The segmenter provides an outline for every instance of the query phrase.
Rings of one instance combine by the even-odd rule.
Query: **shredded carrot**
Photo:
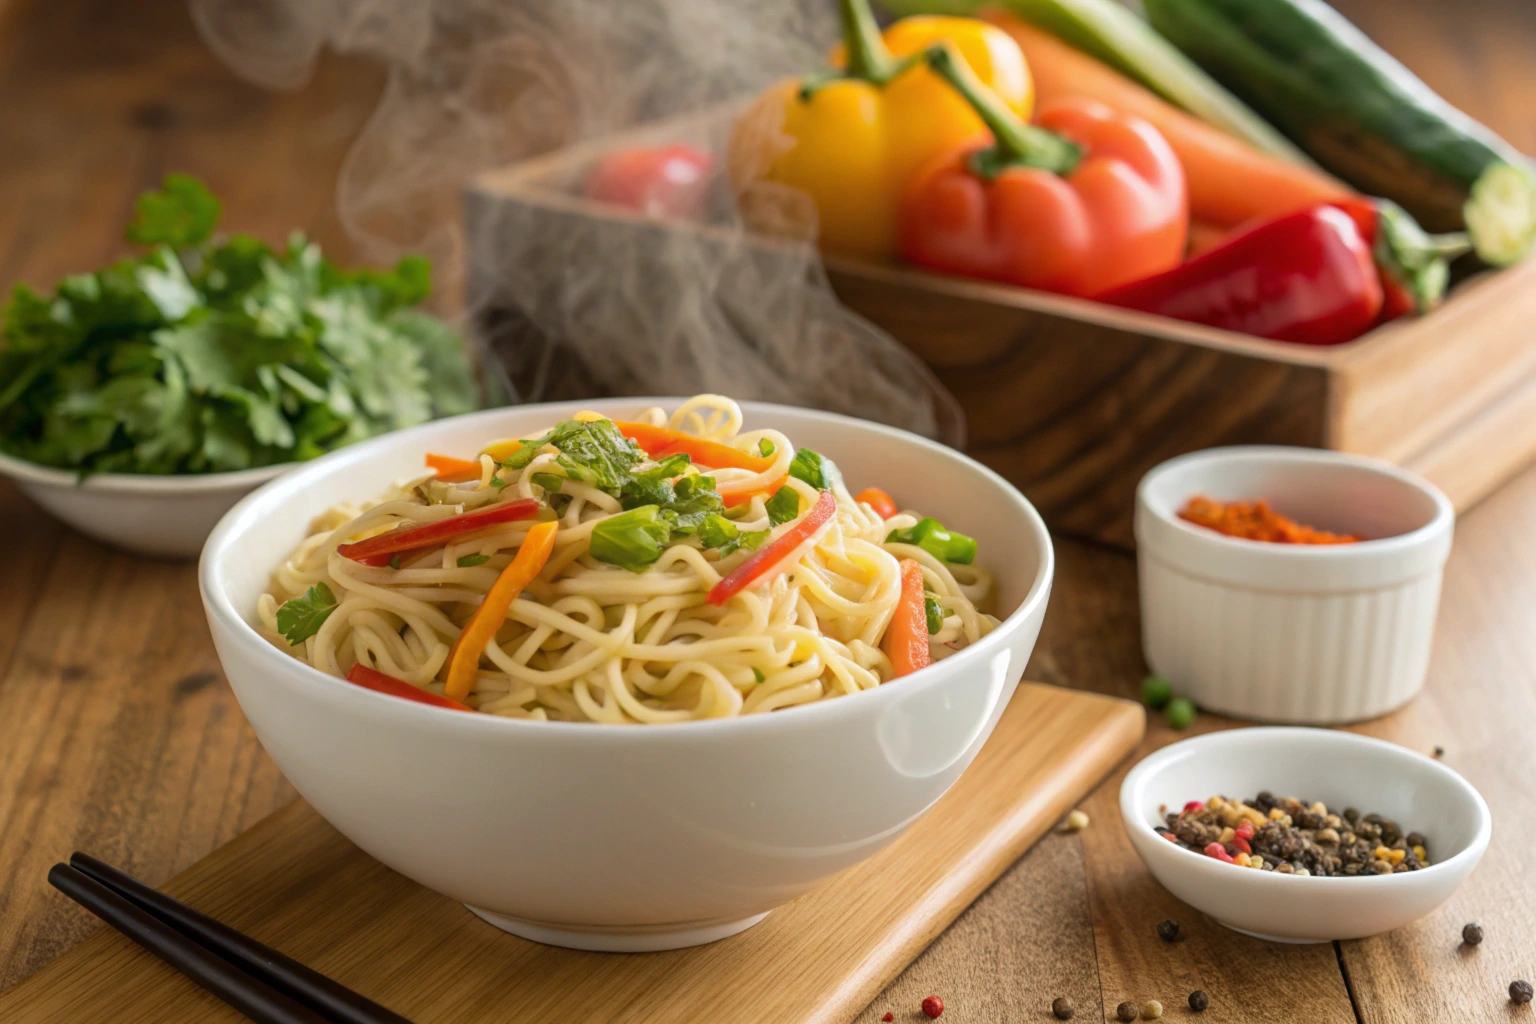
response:
[[[481,657],[489,643],[503,624],[514,600],[544,567],[552,550],[558,526],[558,522],[541,522],[531,528],[511,563],[504,569],[456,640],[449,654],[445,693],[448,698],[461,701],[472,691]]]
[[[1352,535],[1332,533],[1299,523],[1272,510],[1266,501],[1219,502],[1203,496],[1191,497],[1178,514],[1181,519],[1232,537],[1274,543],[1323,545],[1357,543],[1362,538]]]
[[[614,425],[623,434],[640,445],[652,459],[659,460],[667,456],[680,453],[689,455],[693,462],[712,469],[737,468],[763,473],[774,465],[775,457],[759,455],[745,450],[670,429],[638,423],[615,421]]]
[[[932,661],[925,607],[924,580],[920,563],[912,559],[902,559],[899,564],[900,568],[901,591],[896,608],[881,640],[881,648],[890,660],[894,678],[909,674],[929,665]]]
[[[734,492],[722,491],[721,496],[724,505],[728,508],[732,508],[749,503],[754,497],[761,496],[766,499],[772,497],[784,483],[788,474],[775,478],[765,485],[745,491]]]
[[[464,482],[481,479],[482,469],[480,462],[461,459],[445,455],[429,453],[425,457],[426,467],[436,471],[437,479],[448,482]]]
[[[874,487],[869,487],[860,492],[856,497],[856,502],[869,505],[883,519],[890,519],[898,513],[898,509],[894,501],[887,492],[882,489]]]

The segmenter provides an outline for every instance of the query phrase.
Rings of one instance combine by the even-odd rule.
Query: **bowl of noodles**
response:
[[[358,444],[300,467],[241,501],[214,530],[203,553],[199,581],[214,640],[231,686],[265,749],[314,808],[366,852],[517,936],[568,947],[616,951],[665,950],[724,938],[889,843],[950,788],[986,741],[1019,681],[1042,623],[1054,566],[1049,535],[1032,506],[1001,477],[953,450],[901,431],[835,414],[707,396],[516,407],[456,417]]]

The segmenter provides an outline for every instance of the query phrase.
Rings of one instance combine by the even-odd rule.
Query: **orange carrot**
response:
[[[552,550],[558,526],[558,522],[542,522],[531,528],[511,563],[504,569],[456,640],[448,657],[445,693],[448,698],[462,701],[472,690],[481,656],[504,622],[514,600],[544,567]]]
[[[1233,233],[1229,226],[1213,224],[1201,221],[1192,221],[1189,227],[1186,258],[1191,259],[1213,248],[1228,238]]]
[[[894,679],[928,666],[932,661],[927,624],[923,575],[919,562],[904,558],[900,563],[901,591],[895,611],[881,641],[881,647],[892,664]]]
[[[880,488],[871,487],[863,490],[855,498],[856,502],[869,505],[876,514],[880,515],[882,519],[889,519],[895,516],[898,512],[897,506],[889,494]]]
[[[776,459],[772,456],[764,456],[724,444],[666,428],[637,423],[617,421],[613,424],[625,436],[636,442],[651,458],[659,460],[673,454],[688,454],[694,463],[715,469],[726,468],[738,468],[760,473],[771,467]]]
[[[983,15],[1010,34],[1024,51],[1035,81],[1037,99],[1043,108],[1064,97],[1083,97],[1101,102],[1117,111],[1141,117],[1159,130],[1174,150],[1185,170],[1191,218],[1229,228],[1255,218],[1270,219],[1318,204],[1353,197],[1351,189],[1320,172],[1276,159],[1176,108],[1137,83],[1068,44],[1006,12],[992,8]]]
[[[465,482],[471,480],[477,480],[481,477],[482,469],[479,460],[471,461],[445,455],[428,453],[425,457],[426,467],[436,471],[437,479],[448,482]]]

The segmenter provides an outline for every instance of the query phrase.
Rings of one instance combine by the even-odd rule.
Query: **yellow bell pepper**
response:
[[[897,208],[904,188],[927,163],[987,130],[968,103],[919,59],[924,49],[937,42],[949,42],[975,72],[1016,114],[1027,120],[1033,108],[1033,82],[1021,50],[1006,33],[981,20],[944,16],[916,16],[897,21],[881,37],[866,0],[841,0],[845,40],[832,57],[841,70],[782,82],[766,92],[740,122],[732,147],[732,170],[739,187],[756,178],[787,185],[809,195],[817,210],[820,246],[830,252],[874,259],[895,257]],[[781,123],[781,132],[764,132],[763,125]]]

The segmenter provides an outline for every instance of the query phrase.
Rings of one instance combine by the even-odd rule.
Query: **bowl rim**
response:
[[[1454,523],[1455,509],[1445,494],[1433,483],[1386,460],[1367,455],[1324,449],[1279,445],[1231,445],[1198,450],[1171,458],[1151,468],[1136,486],[1136,507],[1182,535],[1213,546],[1216,551],[1263,552],[1263,557],[1319,560],[1387,556],[1432,542]],[[1349,544],[1280,544],[1230,536],[1188,522],[1155,506],[1146,496],[1159,477],[1188,466],[1206,462],[1246,462],[1250,461],[1338,466],[1359,472],[1388,477],[1431,499],[1436,511],[1427,523],[1405,533],[1365,539]]]
[[[365,460],[382,450],[410,443],[412,437],[443,428],[443,424],[495,420],[513,411],[602,409],[607,404],[674,406],[688,399],[675,396],[636,396],[526,404],[474,412],[441,419],[365,440],[316,458],[247,494],[220,518],[204,545],[198,567],[199,590],[207,613],[242,650],[273,671],[297,671],[299,679],[336,687],[331,693],[338,698],[370,701],[377,712],[423,716],[423,722],[456,723],[445,728],[533,730],[530,735],[547,737],[571,733],[622,742],[631,737],[680,732],[702,735],[712,731],[746,731],[789,727],[773,723],[788,717],[792,725],[813,714],[828,718],[858,714],[871,700],[890,699],[910,686],[885,686],[764,714],[649,724],[642,729],[592,727],[603,723],[522,720],[487,714],[464,715],[459,711],[391,697],[349,684],[281,651],[260,635],[238,610],[216,576],[222,552],[234,547],[233,540],[246,527],[253,510],[282,488],[297,488],[329,472],[335,463]],[[925,683],[996,653],[1047,602],[1054,576],[1055,555],[1049,532],[1039,513],[1021,492],[996,472],[956,450],[905,430],[843,414],[767,402],[737,401],[745,416],[771,417],[784,412],[873,431],[959,462],[1000,489],[1030,530],[1041,557],[1034,578],[1020,603],[991,633],[961,651],[900,681]]]
[[[1205,748],[1246,741],[1281,741],[1303,734],[1355,750],[1360,757],[1408,758],[1449,782],[1475,814],[1476,831],[1463,849],[1446,860],[1434,862],[1419,871],[1383,876],[1294,876],[1271,871],[1246,871],[1256,885],[1316,885],[1319,881],[1336,887],[1406,885],[1420,878],[1469,872],[1483,856],[1491,840],[1492,814],[1482,795],[1460,774],[1439,761],[1404,746],[1381,739],[1339,729],[1298,726],[1257,726],[1218,730],[1172,743],[1151,753],[1133,766],[1122,783],[1119,795],[1121,817],[1127,831],[1168,846],[1170,853],[1190,858],[1187,863],[1203,871],[1227,870],[1228,866],[1201,853],[1168,843],[1143,819],[1136,801],[1144,782],[1170,762],[1186,756],[1212,756]],[[1135,842],[1143,861],[1148,857]],[[1216,877],[1235,879],[1231,874]]]
[[[301,463],[287,462],[235,471],[195,474],[162,474],[102,473],[82,475],[80,471],[41,465],[0,450],[0,473],[20,483],[125,494],[180,496],[252,487],[269,481]]]

